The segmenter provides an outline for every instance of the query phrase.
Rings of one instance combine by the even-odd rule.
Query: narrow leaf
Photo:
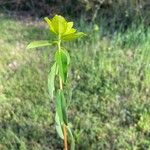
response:
[[[67,26],[67,22],[64,17],[63,17],[59,15],[55,15],[52,19],[51,24],[54,30],[57,34],[61,34],[65,33]]]
[[[63,132],[60,121],[58,114],[56,112],[55,118],[56,126],[56,130],[58,134],[60,137],[60,138],[64,139]]]
[[[49,93],[51,98],[53,99],[53,94],[55,89],[54,82],[57,68],[57,66],[55,62],[54,64],[51,68],[51,70],[48,76],[48,87]]]
[[[67,22],[67,27],[65,33],[63,35],[71,34],[72,33],[76,32],[76,29],[72,28],[73,26],[73,22]]]
[[[67,65],[71,64],[70,63],[70,56],[68,52],[64,47],[63,50],[63,51],[67,58]]]
[[[58,115],[61,125],[62,125],[64,121],[63,120],[62,106],[62,100],[60,90],[57,92],[56,101],[56,112]]]
[[[63,36],[62,39],[63,41],[67,41],[74,40],[78,38],[80,38],[86,35],[87,34],[82,33],[84,32],[79,32],[77,33],[73,33]]]
[[[51,32],[56,34],[56,33],[52,25],[52,24],[51,20],[47,17],[44,18],[47,23],[49,26]]]
[[[63,51],[64,50],[59,50],[61,51],[57,51],[55,55],[56,62],[58,66],[58,70],[60,75],[63,82],[66,82],[67,76],[67,72],[68,66],[67,61],[67,57]]]
[[[61,97],[61,106],[62,110],[63,120],[66,125],[68,124],[67,114],[66,109],[66,101],[64,96],[63,91],[60,91]]]
[[[75,150],[75,141],[71,130],[69,126],[67,126],[68,132],[70,136],[71,140],[71,146],[70,150]]]
[[[35,48],[40,47],[53,45],[52,44],[50,41],[46,40],[42,41],[35,41],[30,43],[27,47],[27,49]]]
[[[68,123],[67,119],[66,106],[66,101],[64,97],[63,91],[59,90],[57,94],[56,101],[56,113],[58,114],[60,121],[61,124],[65,123],[67,126],[67,121]]]

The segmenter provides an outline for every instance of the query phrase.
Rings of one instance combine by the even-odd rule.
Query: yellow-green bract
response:
[[[77,30],[73,28],[73,22],[67,22],[65,18],[59,15],[55,15],[52,19],[50,19],[47,17],[44,18],[47,23],[48,23],[50,30],[50,32],[56,35],[57,36],[59,36],[59,39],[63,41],[69,41],[74,40],[81,37],[86,36],[84,35],[87,35],[82,32],[77,32]],[[40,47],[46,46],[50,46],[57,43],[57,41],[43,40],[39,41],[34,41],[30,43],[27,47],[27,49],[35,48]]]
[[[66,41],[75,39],[81,37],[85,35],[83,32],[77,32],[76,29],[73,28],[73,22],[67,22],[64,17],[63,17],[59,15],[55,15],[51,20],[46,17],[45,18],[45,19],[49,26],[51,32],[57,35],[60,35],[61,36],[61,40],[62,40]]]

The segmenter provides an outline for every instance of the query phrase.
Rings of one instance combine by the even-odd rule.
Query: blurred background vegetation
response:
[[[49,99],[47,88],[47,77],[50,67],[53,62],[54,48],[42,48],[35,50],[26,50],[26,46],[30,41],[51,38],[51,35],[47,34],[48,28],[43,20],[44,15],[51,17],[57,13],[75,21],[75,25],[79,30],[88,34],[88,38],[83,39],[67,44],[68,50],[70,52],[72,60],[70,68],[69,81],[66,87],[68,100],[70,104],[69,109],[69,117],[73,125],[76,147],[77,150],[150,150],[150,27],[150,0],[75,0],[43,0],[39,1],[35,0],[1,0],[0,3],[0,150],[56,150],[63,149],[63,145],[56,133],[54,123],[54,102]]]

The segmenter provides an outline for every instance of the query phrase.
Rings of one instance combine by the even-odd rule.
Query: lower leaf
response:
[[[69,126],[67,126],[67,128],[69,135],[71,139],[71,146],[70,150],[75,150],[75,141],[71,130]]]
[[[60,120],[58,114],[56,112],[55,118],[56,126],[56,130],[61,139],[64,139],[63,130],[62,129]]]

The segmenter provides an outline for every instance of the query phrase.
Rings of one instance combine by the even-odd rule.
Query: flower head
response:
[[[55,15],[52,19],[50,19],[47,17],[44,18],[48,24],[50,29],[50,33],[51,32],[57,35],[60,35],[61,39],[65,41],[71,40],[81,37],[85,35],[83,32],[76,32],[78,31],[74,28],[73,27],[73,22],[67,22],[65,18],[59,15]]]

